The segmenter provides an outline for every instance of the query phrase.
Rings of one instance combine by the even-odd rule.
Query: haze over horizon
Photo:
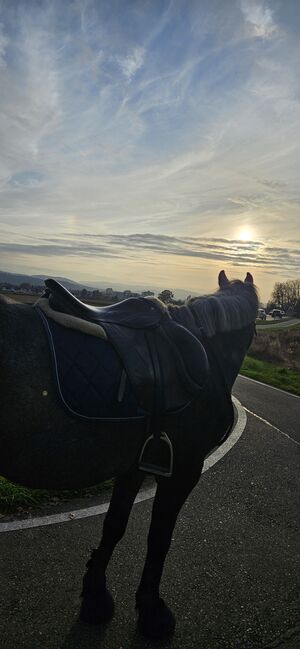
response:
[[[75,0],[62,3],[57,0],[0,0],[0,150],[0,235],[1,269],[13,272],[62,276],[85,283],[117,283],[206,292],[216,289],[218,272],[224,268],[229,278],[243,278],[250,270],[264,302],[268,300],[275,282],[300,277],[300,192],[299,187],[300,105],[300,4],[295,0],[113,0]]]

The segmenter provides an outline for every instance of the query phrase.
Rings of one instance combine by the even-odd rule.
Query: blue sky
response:
[[[300,3],[296,0],[118,0],[34,1],[0,1],[0,236],[1,268],[12,271],[60,275],[87,282],[119,282],[130,287],[186,288],[196,293],[215,289],[218,270],[225,268],[229,277],[242,277],[249,269],[266,301],[275,282],[299,277],[300,255],[299,174],[300,116],[299,105]]]

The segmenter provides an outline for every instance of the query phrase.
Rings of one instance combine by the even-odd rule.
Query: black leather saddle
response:
[[[102,326],[110,342],[119,355],[129,380],[141,406],[149,414],[149,433],[157,439],[162,435],[162,421],[165,414],[174,412],[184,407],[203,390],[208,372],[208,362],[205,350],[200,340],[191,332],[171,319],[167,310],[163,311],[151,301],[144,298],[129,298],[121,302],[103,307],[97,307],[84,304],[53,278],[45,281],[47,289],[45,294],[52,309],[84,319]]]
[[[134,329],[141,329],[151,327],[157,325],[161,317],[161,311],[154,304],[142,297],[134,298],[129,298],[121,302],[111,305],[100,307],[89,305],[84,303],[69,292],[67,289],[54,279],[48,279],[44,281],[47,288],[47,294],[51,307],[55,310],[75,316],[88,321],[101,324],[105,329],[105,325],[113,324]]]

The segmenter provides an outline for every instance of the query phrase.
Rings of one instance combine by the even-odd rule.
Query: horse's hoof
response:
[[[112,595],[106,589],[104,596],[99,597],[93,597],[89,595],[84,595],[82,600],[79,617],[81,621],[90,624],[99,625],[107,623],[113,616],[114,612],[114,601]]]
[[[155,605],[143,609],[139,607],[138,629],[141,634],[153,640],[158,640],[169,637],[174,633],[176,621],[171,611],[161,598],[160,598]]]

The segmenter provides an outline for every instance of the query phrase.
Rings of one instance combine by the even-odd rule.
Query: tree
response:
[[[270,303],[275,304],[275,307],[278,307],[286,311],[290,308],[296,307],[295,306],[300,297],[300,279],[295,279],[293,280],[289,280],[285,282],[279,282],[275,283],[272,293],[270,301],[267,306],[270,306]]]
[[[158,296],[159,299],[166,304],[171,303],[174,299],[174,295],[172,291],[166,289],[162,291]]]
[[[300,316],[300,298],[296,303],[294,309],[294,315],[299,318]]]

